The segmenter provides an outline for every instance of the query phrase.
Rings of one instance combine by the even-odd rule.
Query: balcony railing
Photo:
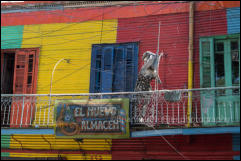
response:
[[[1,128],[50,128],[56,126],[54,105],[56,100],[78,100],[112,98],[129,98],[129,119],[131,127],[145,127],[166,128],[187,127],[206,127],[229,126],[240,126],[240,87],[225,87],[223,88],[212,88],[194,89],[190,90],[186,89],[176,90],[163,90],[147,92],[131,92],[109,93],[87,94],[55,94],[51,95],[39,94],[1,94]]]

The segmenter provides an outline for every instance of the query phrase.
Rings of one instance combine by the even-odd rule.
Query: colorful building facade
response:
[[[109,4],[105,7],[92,4],[84,8],[82,3],[72,4],[49,1],[30,2],[4,4],[1,13],[1,89],[3,94],[73,94],[84,93],[129,92],[133,91],[138,72],[143,64],[142,56],[145,51],[157,52],[158,30],[160,29],[159,48],[165,53],[160,62],[159,73],[162,84],[158,85],[159,90],[187,89],[190,82],[188,73],[189,51],[189,2],[171,2],[167,1],[159,2],[139,2],[115,4]],[[182,129],[178,127],[164,130],[152,135],[149,131],[141,130],[145,133],[139,138],[132,132],[129,139],[99,139],[81,138],[77,139],[57,138],[53,132],[54,124],[47,126],[45,125],[55,119],[48,114],[54,111],[53,107],[39,109],[41,101],[35,103],[36,107],[33,112],[26,104],[15,99],[14,103],[24,107],[18,114],[13,112],[19,110],[18,106],[12,108],[8,113],[1,102],[1,108],[2,118],[10,117],[7,127],[2,120],[1,149],[1,158],[28,158],[77,159],[111,159],[116,160],[139,159],[237,159],[240,155],[240,133],[238,129],[240,122],[240,111],[230,112],[230,118],[235,117],[237,123],[228,125],[232,129],[219,125],[209,128],[203,128],[200,133],[197,128]],[[195,2],[193,44],[193,89],[239,86],[240,70],[240,2],[230,1],[210,1],[208,2]],[[198,108],[195,114],[203,116],[205,112]],[[185,116],[188,110],[184,110],[179,112]],[[228,98],[235,100],[240,98],[239,93],[237,97]],[[206,112],[208,116],[213,115],[211,111]],[[29,121],[33,121],[30,125],[23,125]],[[35,114],[39,119],[33,119]],[[10,9],[3,8],[10,5]],[[23,6],[19,10],[18,6]],[[121,62],[126,62],[125,66]]]

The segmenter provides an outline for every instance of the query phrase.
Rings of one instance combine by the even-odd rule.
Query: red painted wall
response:
[[[159,20],[161,22],[160,49],[164,51],[167,55],[163,57],[160,63],[160,77],[163,83],[158,89],[174,89],[187,88],[188,78],[188,13],[181,13],[177,14],[173,14],[156,16],[141,17],[137,18],[119,19],[118,24],[117,43],[140,41],[139,52],[139,70],[143,63],[141,58],[144,52],[150,50],[148,51],[156,52],[157,46],[158,24]],[[231,160],[233,155],[231,135],[197,135],[195,136],[171,136],[165,137],[170,143],[188,159],[227,159]],[[137,159],[185,159],[176,152],[160,137],[150,137],[148,138],[143,138],[124,140],[112,140],[113,147],[112,149],[113,159],[128,159],[132,160]],[[199,38],[202,36],[206,36],[223,35],[227,33],[226,10],[214,10],[216,11],[195,12],[194,41],[194,88],[199,88],[200,86],[199,79]],[[198,114],[200,116],[200,110]]]
[[[178,89],[187,88],[188,80],[188,13],[181,13],[177,14],[174,14],[151,16],[134,18],[120,19],[118,21],[117,43],[126,42],[133,42],[140,41],[139,52],[139,70],[143,63],[141,58],[144,52],[150,50],[148,51],[156,52],[157,48],[158,24],[160,20],[161,23],[160,34],[160,50],[163,50],[167,55],[161,59],[160,64],[159,74],[163,84],[158,89]],[[199,42],[199,38],[202,36],[208,36],[223,35],[227,33],[226,10],[216,10],[199,12],[195,12],[194,37],[194,88],[199,88]]]
[[[225,134],[221,135],[202,135],[184,136],[180,135],[172,136],[167,136],[163,137],[169,142],[169,144],[161,137],[154,137],[136,138],[125,140],[118,140],[116,139],[112,140],[112,160],[134,160],[151,159],[155,159],[164,160],[162,159],[171,160],[182,160],[186,159],[193,160],[209,160],[213,159],[218,160],[232,160],[232,156],[240,153],[238,152],[232,152],[232,138],[231,134]],[[171,147],[172,145],[176,150]]]
[[[227,25],[226,10],[222,9],[224,10],[218,10],[199,12],[195,12],[195,16],[194,23],[195,21],[194,27],[195,25],[194,34],[194,88],[200,88],[200,74],[199,69],[200,71],[199,64],[199,41],[200,37],[205,36],[206,36],[227,35]]]
[[[188,83],[187,74],[188,48],[188,13],[181,13],[177,14],[173,14],[153,16],[142,17],[125,19],[118,19],[117,43],[126,42],[133,42],[140,41],[139,52],[139,70],[143,63],[141,58],[145,51],[149,51],[156,52],[157,48],[158,26],[159,21],[161,22],[160,31],[160,50],[163,50],[167,55],[161,59],[160,64],[160,70],[159,74],[163,84],[159,86],[159,89],[167,89],[186,88]]]
[[[142,56],[145,51],[149,51],[156,52],[157,48],[158,27],[158,23],[161,22],[160,31],[160,51],[163,50],[166,55],[161,59],[160,64],[159,73],[162,83],[159,87],[159,89],[180,89],[187,88],[188,82],[188,40],[189,32],[188,34],[189,26],[188,13],[181,13],[177,14],[173,14],[141,17],[136,18],[118,19],[117,43],[128,42],[139,42],[139,60],[138,64],[139,70],[143,64]],[[194,81],[193,79],[194,88],[200,88],[199,59],[199,40],[201,36],[208,36],[223,35],[227,33],[226,10],[218,10],[195,12],[194,37]],[[178,119],[178,112],[177,107],[172,107],[168,109],[169,119],[174,115]],[[187,108],[184,111],[182,107],[179,114],[181,118],[184,112],[186,116]],[[165,107],[163,112],[165,116],[168,114]],[[200,116],[200,109],[197,110],[197,115]],[[195,100],[197,104],[198,108],[200,107],[199,103]],[[166,123],[168,121],[164,119],[162,123]],[[193,109],[194,114],[196,115],[196,109]],[[158,115],[163,114],[160,110]],[[152,83],[154,89],[154,80]],[[161,122],[159,115],[159,123]]]

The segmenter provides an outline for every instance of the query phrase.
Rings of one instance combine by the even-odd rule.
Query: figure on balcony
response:
[[[160,85],[161,83],[161,81],[159,77],[158,71],[160,58],[164,55],[162,51],[160,54],[156,54],[152,52],[148,51],[146,51],[143,55],[142,59],[144,62],[144,64],[141,69],[138,75],[138,76],[135,88],[135,92],[144,91],[152,91],[151,82],[153,80],[157,79],[157,81]],[[147,108],[149,104],[149,100],[151,100],[147,98],[151,96],[143,97],[143,94],[139,99],[139,95],[137,98],[137,102],[136,106],[137,106],[141,105],[140,114],[141,115],[139,121],[142,122],[144,121],[144,116],[145,118]],[[144,99],[144,101],[140,100],[140,99]]]
[[[141,69],[138,75],[138,77],[135,88],[135,91],[151,91],[152,89],[150,84],[152,80],[157,78],[159,84],[161,81],[159,77],[158,72],[159,61],[160,59],[163,55],[163,53],[162,53],[159,55],[156,54],[149,51],[146,51],[143,55],[142,59],[144,62],[144,64]]]

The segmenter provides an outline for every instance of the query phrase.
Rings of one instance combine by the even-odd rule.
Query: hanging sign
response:
[[[55,131],[56,137],[63,138],[117,138],[115,139],[122,138],[129,138],[129,124],[128,120],[129,116],[129,100],[124,98],[125,99],[102,99],[80,100],[57,100],[55,103],[55,111],[56,126]]]

